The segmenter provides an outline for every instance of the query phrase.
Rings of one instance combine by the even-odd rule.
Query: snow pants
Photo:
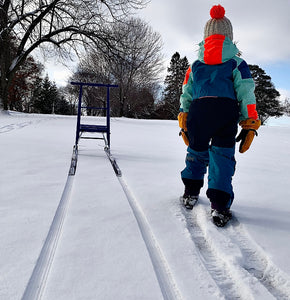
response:
[[[237,100],[225,98],[219,98],[209,97],[195,100],[191,104],[188,116],[187,123],[189,142],[188,152],[186,158],[186,168],[180,173],[185,186],[185,193],[197,196],[204,182],[204,177],[208,168],[208,186],[207,195],[211,202],[211,207],[220,211],[230,208],[234,198],[234,194],[232,184],[232,178],[234,174],[236,162],[234,157],[235,153],[235,137],[237,133],[238,126],[239,110]]]

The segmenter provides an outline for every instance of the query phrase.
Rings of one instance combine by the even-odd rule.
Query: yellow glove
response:
[[[239,123],[242,128],[242,129],[239,135],[237,136],[236,141],[237,142],[241,141],[239,148],[239,152],[242,153],[246,152],[250,147],[255,135],[257,136],[258,135],[256,130],[260,127],[261,123],[261,121],[260,120],[248,119],[246,120],[244,120]]]
[[[182,136],[183,139],[185,144],[188,146],[189,146],[189,142],[187,130],[187,119],[188,113],[186,112],[180,112],[178,116],[179,126],[181,129],[179,136]]]

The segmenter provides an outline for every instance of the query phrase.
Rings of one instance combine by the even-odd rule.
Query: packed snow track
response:
[[[78,159],[69,164],[75,132],[75,117],[32,115],[13,113],[0,113],[0,163],[4,171],[0,175],[0,220],[1,258],[0,299],[18,300],[23,299],[61,300],[98,299],[145,300],[180,299],[185,300],[200,299],[204,300],[229,299],[290,299],[290,260],[288,250],[290,221],[289,190],[289,127],[262,126],[260,138],[255,141],[252,151],[241,157],[237,152],[238,171],[234,179],[236,199],[233,206],[233,218],[225,228],[218,228],[211,222],[209,202],[205,195],[206,187],[202,191],[199,201],[192,211],[186,210],[179,202],[179,197],[183,190],[179,172],[183,166],[186,149],[178,139],[178,121],[136,120],[117,118],[112,120],[112,152],[105,152],[103,141],[87,140],[81,142],[78,149]],[[274,139],[280,142],[272,144]]]
[[[257,299],[258,294],[260,299],[290,299],[290,285],[289,276],[276,267],[267,255],[251,238],[235,216],[225,228],[217,228],[212,224],[205,225],[210,218],[210,213],[206,210],[204,205],[201,203],[194,207],[193,211],[187,211],[182,206],[181,211],[182,216],[194,244],[199,249],[200,257],[206,268],[222,292],[225,299]]]
[[[224,228],[216,228],[211,222],[205,199],[201,198],[199,202],[192,211],[186,209],[176,201],[180,213],[176,215],[177,220],[186,228],[194,250],[197,254],[203,268],[208,274],[211,285],[210,289],[215,299],[290,299],[290,281],[288,275],[282,272],[271,260],[267,255],[251,238],[235,216],[231,222]],[[22,300],[41,299],[50,299],[58,294],[58,299],[62,299],[61,290],[55,289],[56,282],[69,262],[63,259],[72,248],[75,235],[90,225],[88,220],[80,222],[80,216],[74,216],[74,210],[83,209],[78,206],[74,207],[77,201],[87,201],[87,206],[98,207],[94,200],[94,196],[99,188],[105,188],[107,178],[115,175],[111,163],[116,162],[112,155],[107,155],[99,150],[92,151],[85,148],[80,148],[78,167],[74,177],[69,174],[65,187],[44,245],[23,296]],[[131,213],[131,222],[135,223],[134,230],[127,228],[128,234],[137,236],[139,247],[145,246],[147,253],[142,248],[141,252],[151,275],[150,283],[145,283],[145,286],[153,283],[153,290],[156,295],[154,299],[178,300],[185,299],[190,299],[188,292],[184,290],[184,286],[179,287],[179,274],[171,266],[171,258],[167,258],[165,253],[149,222],[138,198],[134,195],[133,188],[128,185],[125,178],[126,174],[120,175],[122,170],[118,169],[115,185],[110,187],[111,192],[107,195],[110,200],[112,191],[120,201],[127,201],[126,213]],[[83,249],[74,261],[75,271],[68,275],[64,282],[70,286],[82,270],[88,268],[83,261],[90,256],[104,253],[105,249],[101,249],[104,243],[100,244],[94,236],[87,236],[88,243],[99,249]],[[95,164],[102,175],[94,176],[86,173],[86,164]],[[112,278],[111,270],[103,274],[96,274],[96,278],[103,275]],[[120,266],[121,270],[115,272],[120,275],[128,265],[128,261],[124,266]],[[97,296],[104,298],[102,289]],[[138,299],[146,298],[146,294],[140,295]],[[98,200],[106,203],[106,198]],[[107,226],[115,226],[108,222]],[[77,229],[76,222],[81,227]],[[107,207],[103,209],[112,209],[112,207]],[[93,287],[91,292],[95,296]],[[125,292],[124,297],[129,297]],[[72,207],[68,207],[71,201]],[[63,236],[64,242],[59,236]],[[191,269],[195,273],[197,269]]]

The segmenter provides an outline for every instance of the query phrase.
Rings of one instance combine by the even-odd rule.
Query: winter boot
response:
[[[224,211],[219,211],[215,209],[212,209],[211,212],[212,220],[214,224],[218,227],[224,227],[232,217],[232,215],[229,209]]]
[[[185,208],[192,210],[194,205],[196,204],[198,200],[198,196],[192,196],[184,194],[180,199],[181,203],[185,206]]]

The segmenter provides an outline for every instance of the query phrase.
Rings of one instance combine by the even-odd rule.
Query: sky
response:
[[[220,4],[225,8],[226,12],[225,16],[231,21],[233,28],[234,40],[242,53],[242,58],[249,64],[257,64],[271,77],[275,88],[279,90],[283,97],[290,97],[290,37],[289,33],[290,23],[289,10],[290,12],[290,0],[281,0],[277,1],[269,0],[245,0],[241,1],[225,0],[216,1],[208,0],[151,0],[144,9],[135,12],[135,17],[140,17],[149,23],[152,29],[161,35],[163,42],[163,50],[165,67],[168,68],[172,55],[177,51],[182,57],[186,56],[191,64],[197,57],[198,44],[202,41],[204,27],[206,23],[210,18],[209,11],[213,5]],[[57,84],[64,84],[64,79],[68,72],[64,67],[55,66],[50,62],[49,76],[55,80]]]

